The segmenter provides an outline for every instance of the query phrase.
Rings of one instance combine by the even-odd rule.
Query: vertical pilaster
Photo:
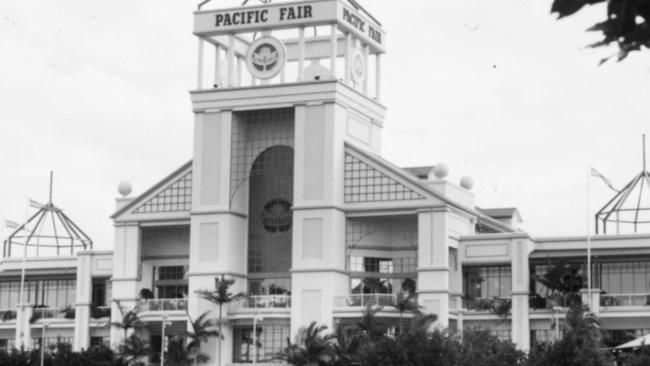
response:
[[[193,164],[193,196],[190,235],[190,261],[191,265],[188,284],[190,296],[188,300],[188,313],[193,320],[209,310],[211,318],[217,318],[219,313],[217,306],[193,294],[200,290],[215,290],[215,279],[223,274],[226,278],[235,280],[235,284],[229,290],[233,293],[246,292],[247,283],[246,270],[246,217],[244,204],[232,204],[236,195],[231,196],[230,178],[231,135],[233,120],[233,112],[228,110],[215,110],[196,114],[195,119],[194,157]],[[221,329],[225,339],[221,342],[220,353],[217,339],[211,339],[203,345],[201,351],[211,357],[207,365],[217,365],[217,358],[221,358],[221,364],[226,366],[232,359],[232,329],[228,322],[224,322]],[[222,312],[223,320],[227,319],[229,306],[224,306]]]
[[[292,282],[292,304],[291,331],[294,335],[299,328],[313,321],[333,327],[333,297],[343,295],[347,295],[349,291],[349,279],[345,267],[345,214],[340,208],[343,196],[339,182],[342,182],[344,151],[343,140],[347,111],[337,104],[328,103],[302,106],[297,106],[295,112],[295,153]]]
[[[33,304],[25,304],[24,306],[18,303],[17,310],[15,340],[16,349],[20,349],[24,347],[24,349],[28,350],[33,348],[31,332],[31,325],[30,320],[32,316],[33,312]]]
[[[449,323],[450,297],[450,278],[448,234],[447,221],[448,209],[444,208],[423,211],[418,213],[418,279],[417,283],[418,301],[423,306],[426,313],[432,313],[438,316],[437,325],[444,328],[448,327]]]
[[[530,276],[528,254],[529,256],[528,240],[521,239],[511,241],[512,251],[511,261],[512,281],[512,306],[511,310],[512,318],[512,340],[520,350],[528,351],[530,347],[530,336],[529,307],[529,286]]]
[[[77,262],[77,276],[76,283],[77,285],[76,292],[74,340],[73,349],[79,351],[89,348],[90,307],[92,302],[91,294],[92,288],[92,278],[91,274],[92,254],[88,252],[78,253]]]
[[[115,230],[114,259],[113,265],[112,292],[113,300],[117,301],[125,312],[131,309],[135,306],[138,295],[140,275],[140,254],[141,247],[140,243],[139,226],[135,223],[115,223]],[[120,330],[115,327],[111,327],[111,346],[115,348],[123,341],[124,335]],[[122,319],[122,314],[116,302],[111,303],[111,322],[120,322]]]

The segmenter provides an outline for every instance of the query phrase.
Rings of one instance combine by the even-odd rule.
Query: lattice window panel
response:
[[[146,202],[134,211],[134,213],[152,213],[189,211],[191,208],[192,172],[190,171],[180,178],[170,186]]]
[[[424,199],[424,197],[390,177],[370,166],[351,154],[346,154],[345,159],[345,187],[344,196],[345,202],[373,202],[384,201],[415,200]]]
[[[230,186],[231,200],[240,187],[247,182],[252,164],[259,155],[268,148],[280,145],[294,148],[294,108],[283,108],[278,109],[248,111],[235,113],[232,129],[231,179]]]

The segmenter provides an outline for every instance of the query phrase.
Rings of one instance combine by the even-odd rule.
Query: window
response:
[[[112,288],[111,287],[111,282],[107,279],[93,279],[92,288],[92,304],[95,306],[107,306],[109,305],[108,301],[111,297]]]
[[[159,280],[180,280],[184,279],[185,275],[185,271],[186,267],[182,266],[169,266],[165,267],[159,267]]]
[[[257,324],[255,340],[257,344],[257,363],[272,363],[277,362],[276,355],[283,350],[286,346],[287,339],[291,337],[289,323],[285,321],[276,320],[278,321],[264,321]],[[233,357],[233,361],[237,363],[251,363],[255,354],[255,350],[253,346],[253,325],[249,326],[238,326],[234,328]]]
[[[63,308],[74,305],[76,298],[76,280],[72,279],[42,280],[37,280],[31,279],[24,282],[24,298],[35,305],[53,308]],[[4,310],[15,309],[19,302],[20,292],[20,281],[13,282],[0,282],[0,310]]]
[[[488,267],[466,267],[463,271],[463,276],[464,296],[474,299],[486,299],[494,297],[501,298],[510,297],[511,287],[511,273],[510,266],[490,266]]]
[[[168,299],[183,298],[187,297],[188,289],[187,271],[188,267],[186,266],[163,266],[154,268],[154,279],[155,297],[159,299]]]
[[[107,348],[110,344],[110,341],[108,337],[104,337],[92,336],[90,338],[90,346],[93,347],[98,347],[102,345],[106,346]]]
[[[596,278],[595,285],[598,286],[607,293],[614,294],[650,293],[650,261],[636,261],[632,262],[623,262],[595,263]]]

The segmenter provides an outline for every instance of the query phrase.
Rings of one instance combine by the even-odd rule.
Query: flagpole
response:
[[[592,306],[592,302],[591,289],[592,285],[591,274],[591,224],[590,201],[590,184],[591,174],[588,174],[587,177],[587,286],[588,304],[590,311],[593,311]]]
[[[25,328],[25,305],[24,294],[25,276],[26,268],[27,246],[27,241],[22,244],[24,248],[21,269],[20,292],[19,303],[20,301],[21,321],[20,327],[21,331],[21,345],[27,348],[27,346],[24,335],[24,331],[21,330]],[[27,198],[25,210],[25,220],[24,229],[27,230],[26,224],[29,219],[29,198]],[[30,240],[27,237],[27,235],[25,240]]]

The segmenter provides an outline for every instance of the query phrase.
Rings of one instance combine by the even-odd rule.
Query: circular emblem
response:
[[[286,50],[284,44],[278,39],[271,37],[262,37],[253,42],[249,48],[246,57],[246,64],[249,71],[254,77],[265,80],[275,77],[282,69],[286,61]]]
[[[352,80],[356,83],[359,84],[364,82],[366,75],[366,66],[365,57],[363,53],[359,49],[355,49],[352,55],[351,66],[350,71]]]
[[[261,214],[262,224],[266,231],[273,233],[280,232],[286,232],[291,228],[292,222],[291,204],[286,200],[277,198],[279,199],[274,199],[265,204]]]

